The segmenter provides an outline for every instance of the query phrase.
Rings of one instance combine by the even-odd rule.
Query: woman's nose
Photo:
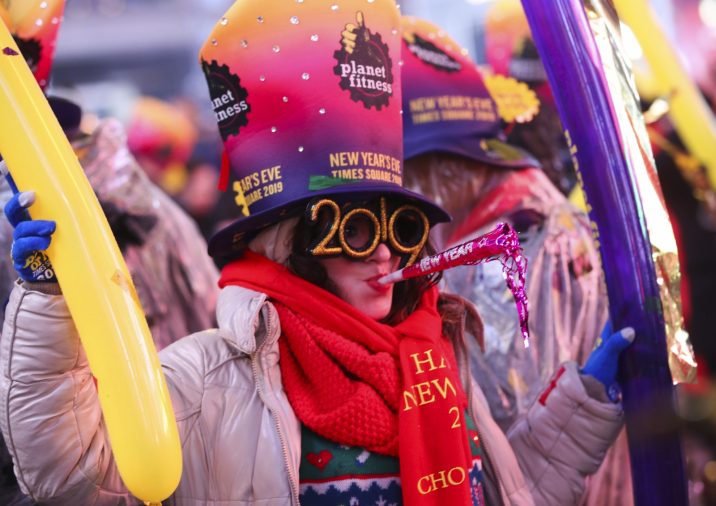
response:
[[[392,255],[391,251],[385,243],[381,242],[373,253],[370,257],[370,259],[379,262],[386,262],[390,260]]]

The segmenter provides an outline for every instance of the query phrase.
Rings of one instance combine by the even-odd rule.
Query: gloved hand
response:
[[[53,234],[57,225],[54,221],[38,220],[32,220],[26,209],[35,202],[35,192],[22,192],[14,195],[7,203],[4,209],[6,217],[14,228],[13,239],[11,250],[11,255],[15,269],[23,281],[40,282],[58,282],[49,259],[44,252],[50,245],[52,232]]]
[[[589,375],[597,379],[605,386],[609,398],[613,401],[617,400],[620,392],[616,380],[618,361],[621,352],[629,346],[633,341],[635,337],[635,333],[633,327],[627,327],[615,333],[612,332],[611,322],[608,321],[602,332],[597,345],[588,358],[586,363],[581,370],[582,374]]]

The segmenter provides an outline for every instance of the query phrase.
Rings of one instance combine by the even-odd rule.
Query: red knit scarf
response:
[[[321,436],[340,444],[365,448],[370,451],[399,457],[404,504],[415,505],[471,505],[469,474],[472,462],[464,417],[468,400],[461,386],[452,345],[442,335],[442,321],[437,309],[438,292],[435,287],[424,294],[417,309],[402,323],[392,327],[375,321],[332,294],[292,274],[284,267],[252,252],[247,252],[242,258],[226,266],[222,271],[220,286],[238,285],[267,294],[278,310],[283,336],[279,341],[282,382],[292,407],[301,422]]]

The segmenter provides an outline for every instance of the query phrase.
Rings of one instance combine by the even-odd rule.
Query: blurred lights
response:
[[[716,462],[710,460],[704,467],[703,473],[705,478],[710,482],[716,481]]]
[[[699,14],[703,23],[708,27],[716,29],[716,0],[701,0],[699,6]]]

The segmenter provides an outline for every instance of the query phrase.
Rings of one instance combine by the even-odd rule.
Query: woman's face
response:
[[[329,278],[338,289],[338,295],[344,300],[363,313],[376,320],[381,320],[389,314],[392,304],[393,285],[378,285],[377,279],[397,269],[400,258],[392,253],[386,244],[380,243],[374,252],[363,261],[350,260],[342,255],[334,258],[323,258],[318,260],[326,270]]]

